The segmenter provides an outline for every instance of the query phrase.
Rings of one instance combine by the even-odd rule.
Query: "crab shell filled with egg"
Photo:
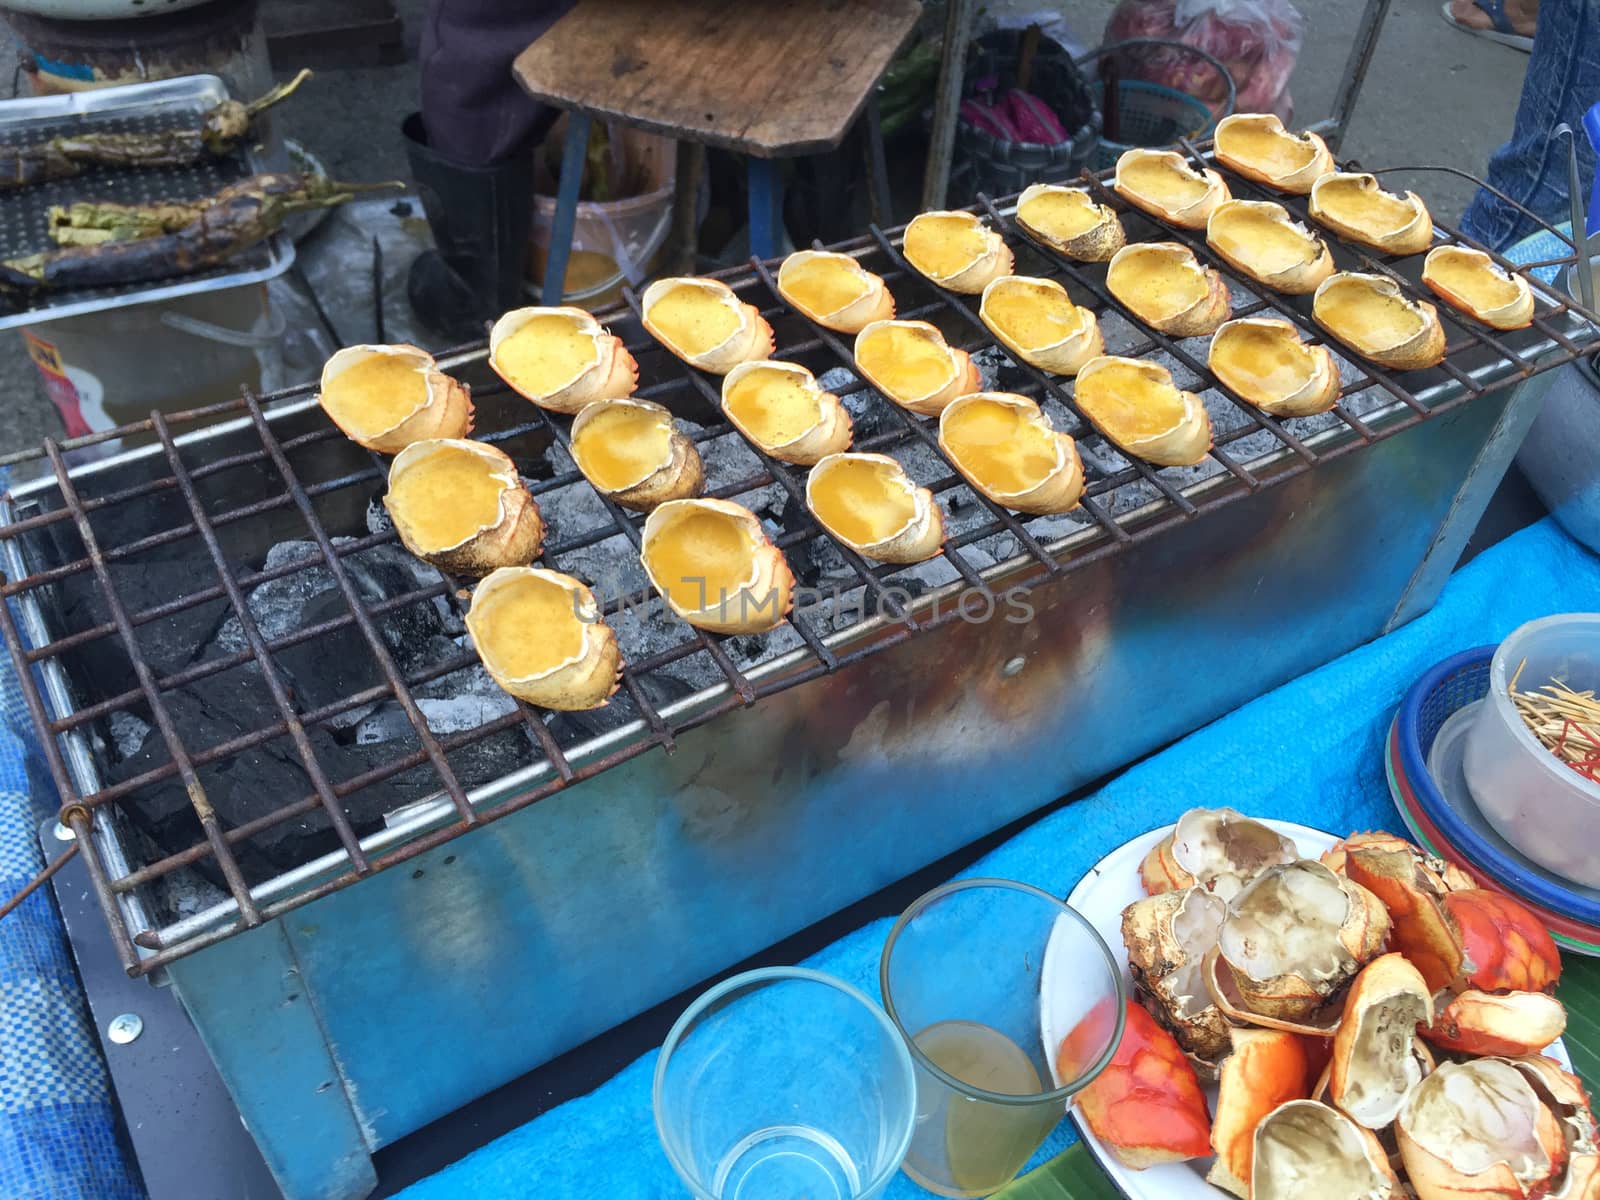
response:
[[[1048,279],[1008,275],[995,279],[983,290],[979,311],[980,319],[1014,356],[1040,370],[1071,376],[1086,362],[1104,352],[1104,340],[1093,311],[1073,303],[1062,284]]]
[[[599,606],[589,587],[567,574],[535,567],[508,567],[494,571],[477,586],[465,621],[485,669],[500,687],[514,697],[552,710],[573,711],[602,706],[619,685],[621,661],[616,635],[601,617]]]
[[[881,561],[902,564],[920,562],[938,553],[944,538],[943,517],[929,489],[916,485],[895,458],[875,453],[839,453],[824,458],[813,467],[806,481],[806,502],[812,513],[831,535],[857,553]]]
[[[1171,241],[1128,244],[1112,258],[1106,277],[1107,287],[1137,318],[1153,328],[1176,337],[1191,337],[1211,334],[1230,316],[1230,293],[1219,271],[1199,261],[1188,247]]]
[[[595,401],[583,409],[572,422],[570,447],[573,459],[595,489],[626,508],[645,512],[664,502],[698,495],[704,482],[703,463],[691,439],[674,425],[671,413],[660,405],[634,397]]]
[[[673,612],[690,624],[709,631],[729,634],[766,632],[779,624],[790,610],[794,578],[781,550],[773,544],[754,512],[730,501],[708,498],[670,500],[651,511],[644,524],[641,543],[641,562],[652,584]]]
[[[1169,371],[1157,362],[1104,355],[1085,364],[1076,377],[1074,393],[1075,402],[1097,429],[1126,454],[1157,465],[1189,465],[1202,461],[1212,445],[1212,428],[1204,404],[1196,394],[1177,387]]]
[[[810,370],[799,364],[774,360],[764,360],[738,365],[724,377],[721,393],[721,408],[735,428],[773,458],[799,465],[812,465],[827,455],[849,449],[853,435],[853,422],[838,396],[821,388]]]
[[[1078,505],[1084,486],[1083,466],[1073,438],[1057,431],[1033,399],[1012,393],[982,392],[958,398],[941,413],[938,440],[946,456],[976,490],[996,503],[1020,512],[1038,515],[1066,512]]]
[[[545,410],[574,415],[592,402],[632,395],[637,383],[638,366],[619,338],[609,332],[585,310],[569,307],[524,307],[507,312],[496,321],[490,332],[488,365],[517,393]]]
[[[474,411],[468,386],[440,371],[432,355],[414,345],[356,345],[339,350],[326,361],[320,377],[319,402],[324,411],[349,438],[366,449],[393,455],[414,442],[437,438],[461,438],[471,431]]]
[[[501,567],[526,565],[538,555],[545,530],[539,508],[522,483],[512,460],[499,449],[476,441],[456,439],[430,439],[410,444],[395,457],[388,474],[388,489],[382,500],[407,551],[448,573],[480,576]]]
[[[1012,272],[1013,254],[998,232],[990,228],[975,214],[963,211],[932,211],[919,214],[905,228],[902,248],[907,261],[920,273],[940,286],[957,293],[978,294],[994,279]]]
[[[1225,322],[1211,338],[1207,364],[1224,385],[1263,411],[1278,417],[1299,417],[1327,411],[1337,402],[1340,392],[1340,376],[1331,352],[1325,345],[1306,345],[1293,323],[1272,317],[1244,317]]]
[[[640,301],[642,320],[648,332],[671,353],[693,366],[713,374],[725,375],[740,363],[771,357],[774,349],[773,330],[754,305],[741,301],[729,286],[719,280],[695,277],[676,277],[657,280],[647,287]]]
[[[1197,171],[1183,154],[1172,151],[1136,148],[1124,152],[1117,161],[1113,184],[1114,190],[1127,201],[1164,223],[1188,229],[1203,230],[1212,212],[1231,196],[1228,186],[1217,172],[1208,168]]]
[[[1524,328],[1532,322],[1534,301],[1529,283],[1522,275],[1509,273],[1483,251],[1460,245],[1441,245],[1430,251],[1424,261],[1422,280],[1432,291],[1453,308],[1494,329],[1505,330]]]
[[[1338,271],[1318,287],[1313,299],[1313,315],[1318,324],[1359,355],[1394,370],[1415,370],[1435,365],[1445,357],[1445,335],[1434,305],[1410,298],[1394,280],[1382,275]]]
[[[1287,294],[1310,294],[1335,270],[1332,256],[1323,240],[1293,218],[1283,206],[1270,202],[1231,200],[1216,207],[1207,223],[1206,244],[1223,260],[1243,274],[1276,291]]]
[[[848,254],[819,250],[798,250],[787,256],[777,271],[776,284],[783,298],[813,321],[835,331],[853,335],[872,322],[892,318],[895,314],[895,303],[882,278],[862,267],[858,260]]]
[[[1037,182],[1025,188],[1018,198],[1016,216],[1017,223],[1034,239],[1070,258],[1086,262],[1108,261],[1125,243],[1126,237],[1121,221],[1113,209],[1094,200],[1084,188]]]
[[[929,322],[911,320],[878,321],[863,329],[854,342],[854,363],[869,382],[896,404],[918,415],[936,416],[955,398],[978,390],[982,377],[966,351],[949,346],[941,332]]]
[[[1311,189],[1308,211],[1315,221],[1342,237],[1392,255],[1416,254],[1426,249],[1432,244],[1433,226],[1428,209],[1419,196],[1409,191],[1399,195],[1386,191],[1372,174],[1332,172],[1318,178]]]
[[[1290,132],[1277,115],[1271,113],[1241,114],[1226,116],[1218,123],[1214,133],[1214,149],[1218,162],[1248,179],[1285,193],[1307,195],[1318,178],[1335,170],[1332,155],[1323,139],[1314,132]]]

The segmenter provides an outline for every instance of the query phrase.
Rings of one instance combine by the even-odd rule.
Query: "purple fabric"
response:
[[[419,58],[421,78],[421,112],[430,147],[463,165],[486,166],[532,147],[558,114],[526,94],[510,72],[514,59],[571,8],[575,0],[429,0],[424,19]]]

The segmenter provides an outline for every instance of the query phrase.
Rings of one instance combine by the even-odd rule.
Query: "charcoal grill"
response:
[[[931,320],[982,363],[990,385],[1034,396],[1082,448],[1088,487],[1080,510],[1064,517],[1016,516],[973,492],[937,451],[934,423],[907,414],[854,378],[848,342],[791,312],[774,288],[775,263],[754,261],[720,276],[774,325],[779,357],[807,363],[854,411],[860,449],[895,454],[944,507],[950,537],[938,559],[911,568],[871,564],[832,540],[803,509],[804,471],[764,457],[720,419],[717,382],[682,365],[643,334],[635,298],[603,317],[641,363],[641,392],[687,420],[708,466],[708,494],[747,502],[763,516],[805,587],[787,622],[760,638],[708,636],[666,615],[635,568],[642,520],[592,493],[572,465],[566,423],[529,406],[486,373],[482,344],[444,354],[441,364],[473,382],[480,436],[510,453],[554,524],[543,561],[595,585],[627,655],[622,689],[598,723],[502,701],[481,720],[432,730],[440,684],[469,677],[477,659],[458,636],[466,585],[428,571],[373,599],[369,555],[393,553],[394,533],[368,516],[387,464],[351,446],[322,416],[308,386],[148,421],[100,436],[154,435],[154,444],[81,467],[47,441],[47,474],[0,499],[1,625],[63,806],[125,969],[176,986],[286,1196],[360,1196],[373,1185],[370,1152],[708,975],[1429,607],[1531,419],[1549,371],[1594,347],[1593,316],[1540,284],[1531,328],[1494,334],[1439,306],[1449,350],[1439,367],[1397,376],[1334,348],[1345,389],[1332,413],[1279,421],[1235,399],[1205,368],[1205,343],[1148,333],[1109,297],[1103,267],[1073,263],[1035,245],[1013,224],[1014,200],[980,202],[1017,254],[1017,273],[1050,276],[1099,314],[1110,353],[1158,357],[1208,402],[1217,443],[1199,468],[1156,468],[1121,456],[1080,417],[1069,383],[1004,358],[966,298],[940,291],[906,266],[893,229],[837,245],[887,280],[903,317]],[[1307,298],[1278,297],[1216,262],[1196,235],[1153,224],[1093,179],[1088,186],[1122,214],[1131,240],[1178,239],[1225,273],[1239,314],[1278,312],[1320,342]],[[219,811],[213,800],[269,754],[302,782],[249,815]],[[156,845],[138,806],[157,788],[181,797],[188,841]],[[287,628],[254,598],[314,577],[325,603]],[[1420,258],[1386,261],[1329,239],[1340,267],[1384,273],[1421,298]],[[395,623],[420,613],[441,653],[413,664]],[[352,761],[347,732],[377,714],[388,738]],[[349,667],[347,689],[308,688],[307,659]],[[125,599],[130,571],[160,569],[161,588]],[[289,827],[298,832],[264,856],[257,843]],[[1231,175],[1236,196],[1264,194]]]

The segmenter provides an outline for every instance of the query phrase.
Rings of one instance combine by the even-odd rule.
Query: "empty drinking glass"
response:
[[[1065,1113],[1070,1098],[1104,1069],[1122,1035],[1126,994],[1121,969],[1094,928],[1072,908],[1035,887],[998,879],[969,879],[946,884],[915,901],[893,926],[881,958],[880,978],[885,1007],[911,1045],[917,1080],[916,1129],[902,1168],[914,1181],[951,1198],[989,1195],[1013,1179]],[[1069,1033],[1074,1042],[1061,1086],[1055,1086],[1051,1070]]]
[[[859,990],[827,975],[803,968],[771,968],[738,975],[709,990],[691,1005],[671,1030],[659,1055],[654,1081],[653,1104],[658,1133],[671,1163],[698,1200],[868,1200],[881,1194],[907,1150],[915,1107],[913,1066],[905,1042],[884,1012]]]

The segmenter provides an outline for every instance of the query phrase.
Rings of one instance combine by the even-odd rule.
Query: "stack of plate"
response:
[[[1600,891],[1565,879],[1530,860],[1498,834],[1482,814],[1468,789],[1462,764],[1465,737],[1488,690],[1490,665],[1496,647],[1486,646],[1455,654],[1423,674],[1407,693],[1391,727],[1385,752],[1389,786],[1398,810],[1415,840],[1429,852],[1458,863],[1483,886],[1514,895],[1543,919],[1555,940],[1568,950],[1600,957]]]

